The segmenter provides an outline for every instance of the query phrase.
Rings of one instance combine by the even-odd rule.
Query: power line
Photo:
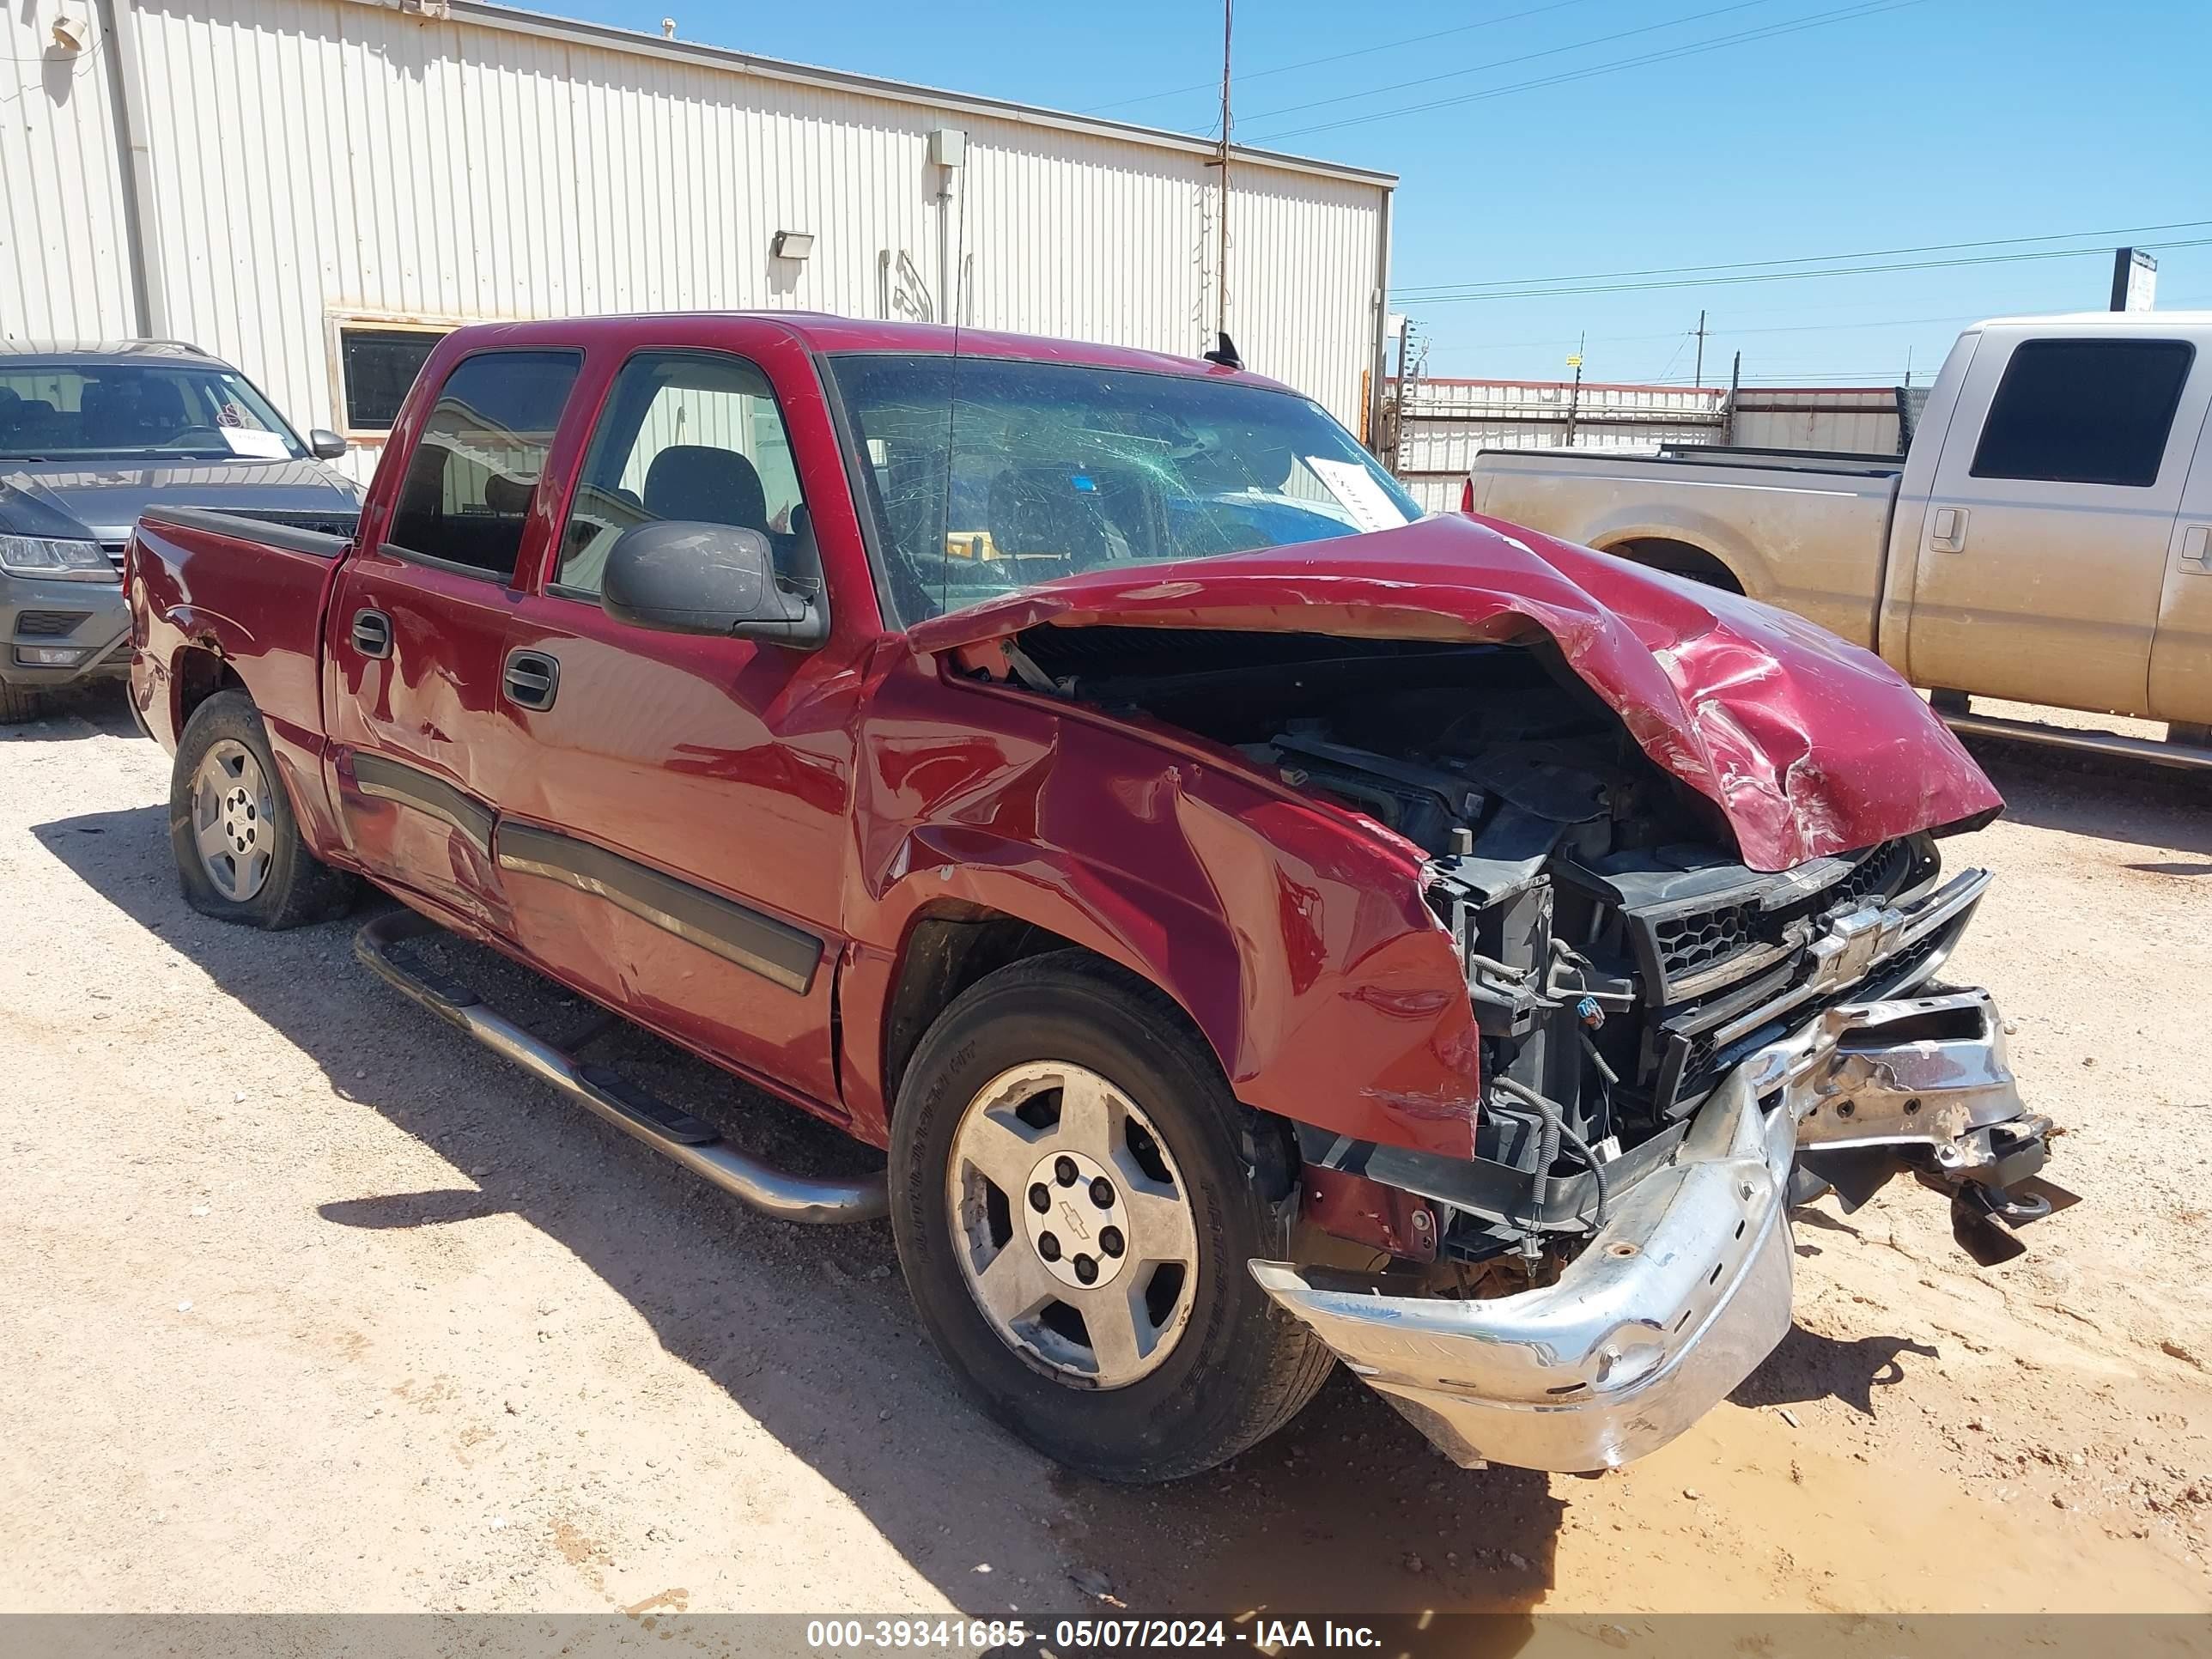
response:
[[[1442,108],[1456,106],[1515,93],[1564,84],[1622,70],[1679,59],[1754,40],[1771,39],[1841,21],[1851,21],[1923,3],[1924,0],[1891,0],[1889,3],[1842,8],[1786,24],[1770,26],[1650,54],[1475,93],[1261,135],[1255,142],[1267,143]]]
[[[2110,247],[2098,246],[1899,263],[1839,266],[1826,269],[1678,280],[1575,286],[1427,296],[1418,301],[1422,307],[1482,301],[1538,299],[1575,295],[1614,293],[1820,279],[1847,275],[1875,274],[2089,257],[2111,258]],[[2161,251],[2212,246],[2212,237],[2142,245]]]
[[[1592,0],[1552,0],[1550,3],[1463,25],[1258,70],[1245,71],[1236,77],[1239,84],[1323,65],[1492,27],[1589,3]],[[1211,82],[1128,98],[1079,110],[1080,113],[1094,113],[1217,88]]]
[[[1247,118],[1255,121],[1458,78],[1498,68],[1522,64],[1656,32],[1761,5],[1774,3],[1774,0],[1735,0],[1734,3],[1633,28],[1619,31],[1515,57],[1258,112]]]
[[[1832,331],[1906,326],[1976,320],[1997,313],[1990,310],[1941,316],[1829,324],[1804,324],[1738,328],[1716,326],[1710,331],[1713,339],[1734,338],[1749,335],[1822,332]],[[1437,349],[1495,351],[1542,349],[1576,344],[1574,336],[1551,339],[1510,342],[1479,341],[1459,343],[1435,340]],[[1686,339],[1689,335],[1679,330],[1633,335],[1587,337],[1589,344],[1648,343],[1653,341]]]
[[[1821,333],[1839,330],[1915,326],[1971,322],[2004,314],[2032,314],[2039,307],[2032,302],[2012,307],[1994,307],[1971,313],[1832,324],[1808,324],[1734,329],[1716,327],[1712,331],[1715,339],[1726,340],[1743,336],[1787,333]],[[1550,339],[1499,342],[1484,340],[1458,341],[1431,339],[1435,351],[1463,359],[1487,354],[1577,345],[1576,336]],[[1655,340],[1674,340],[1683,337],[1675,331],[1633,335],[1583,337],[1583,344],[1644,343]],[[2180,312],[2212,307],[2212,292],[2203,295],[2174,297],[2166,308]],[[1808,371],[1789,371],[1796,376]]]
[[[1709,264],[1546,276],[1529,276],[1392,289],[1393,298],[1420,299],[1436,295],[1484,289],[1745,270],[1777,266],[1826,263],[1833,260],[1887,258],[1931,252],[1945,252],[2047,241],[2089,238],[2133,237],[2167,231],[2212,228],[2210,220],[1996,239]]]

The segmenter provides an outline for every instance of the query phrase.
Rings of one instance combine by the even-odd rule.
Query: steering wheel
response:
[[[186,447],[188,441],[204,441],[210,439],[228,448],[228,445],[221,428],[211,425],[196,425],[181,428],[159,441],[155,447]]]

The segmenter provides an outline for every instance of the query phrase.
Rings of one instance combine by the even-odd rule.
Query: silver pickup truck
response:
[[[2212,312],[2081,315],[1993,320],[1966,330],[1948,357],[1904,459],[1682,447],[1647,458],[1575,451],[1481,451],[1466,497],[1476,516],[1518,524],[1784,606],[1879,654],[1935,699],[1954,727],[2133,753],[2175,763],[2212,765]],[[2169,722],[2165,744],[1973,714],[1969,695]]]

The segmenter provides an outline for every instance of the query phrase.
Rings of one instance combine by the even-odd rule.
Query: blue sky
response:
[[[1993,259],[2114,244],[2205,242],[2159,252],[2160,307],[2212,306],[2212,0],[1508,0],[1356,7],[1314,0],[1241,0],[1237,8],[1237,140],[1398,173],[1393,283],[1430,345],[1430,374],[1557,378],[1584,333],[1584,374],[1596,380],[1686,379],[1698,307],[1708,310],[1707,382],[1741,349],[1747,381],[1814,383],[1929,379],[1961,324],[1978,315],[2104,307],[2111,256]],[[681,36],[775,56],[1196,131],[1213,129],[1217,94],[1191,88],[1218,76],[1220,9],[1208,0],[1120,0],[1111,5],[847,0],[833,5],[696,7],[689,0],[536,0],[542,8],[652,31],[673,10]],[[1796,259],[1799,269],[1989,260],[1784,281],[1715,281],[1760,270],[1612,277],[1610,274]],[[1446,301],[1433,292],[1457,287],[1516,295]],[[1949,251],[1823,259],[1937,245]]]

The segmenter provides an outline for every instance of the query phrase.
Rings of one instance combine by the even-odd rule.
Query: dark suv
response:
[[[85,347],[0,342],[0,725],[31,718],[46,691],[88,679],[125,677],[129,667],[128,623],[118,576],[125,544],[139,514],[151,505],[213,507],[275,522],[349,533],[357,514],[358,489],[323,461],[344,453],[344,440],[319,429],[302,441],[257,388],[234,368],[186,343],[139,341]]]

